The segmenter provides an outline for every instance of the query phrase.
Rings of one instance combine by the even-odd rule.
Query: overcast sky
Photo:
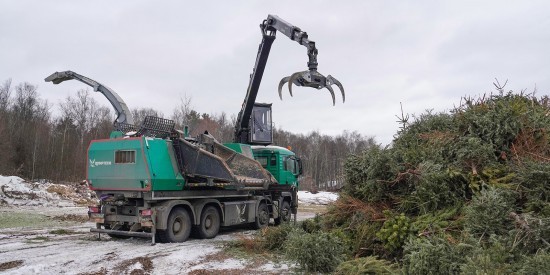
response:
[[[44,78],[56,71],[72,70],[107,85],[118,93],[130,107],[152,107],[169,116],[182,96],[191,97],[194,108],[201,113],[227,113],[234,116],[240,110],[261,38],[259,24],[270,14],[275,14],[306,31],[319,49],[319,71],[326,75],[330,74],[340,80],[346,91],[346,103],[342,104],[339,93],[334,107],[328,90],[295,87],[293,99],[285,89],[282,102],[278,99],[277,86],[280,78],[306,69],[307,58],[306,49],[279,33],[273,45],[257,101],[273,103],[275,125],[291,132],[304,133],[316,130],[326,134],[336,135],[348,130],[375,137],[379,143],[389,144],[399,127],[396,117],[400,112],[400,101],[406,114],[421,114],[424,110],[445,111],[458,104],[463,95],[477,95],[495,90],[492,84],[496,77],[503,82],[508,79],[507,89],[532,91],[536,86],[538,95],[550,93],[550,1],[135,1],[18,1],[0,2],[0,82],[12,77],[13,84],[26,81],[39,86],[39,93],[56,107],[66,97],[87,86],[77,81],[71,81],[56,85],[44,82]],[[93,97],[105,106],[109,102],[97,92]]]

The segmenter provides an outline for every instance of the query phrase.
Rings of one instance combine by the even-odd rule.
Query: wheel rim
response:
[[[269,221],[269,215],[265,208],[260,212],[259,219],[260,222],[263,226],[263,224],[267,224]]]
[[[204,225],[206,229],[210,229],[212,226],[212,218],[209,214],[209,216],[207,216],[204,222]]]
[[[282,212],[282,220],[285,221],[289,221],[290,219],[290,212],[288,208],[284,208]]]
[[[177,218],[176,218],[173,224],[172,229],[174,233],[174,234],[178,234],[182,231],[183,223],[182,219],[179,217]]]
[[[291,219],[291,212],[289,203],[285,201],[286,202],[283,202],[281,211],[279,220],[281,221],[279,222],[289,222]]]

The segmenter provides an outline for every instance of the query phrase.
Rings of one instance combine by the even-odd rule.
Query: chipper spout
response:
[[[56,72],[45,78],[45,82],[51,82],[54,84],[59,84],[65,81],[74,79],[82,82],[92,87],[93,87],[94,91],[102,93],[109,101],[114,108],[117,114],[117,117],[114,123],[119,125],[126,124],[130,125],[134,123],[132,115],[129,109],[125,103],[119,95],[114,91],[108,87],[92,79],[82,75],[76,73],[72,71],[64,71],[62,72]]]

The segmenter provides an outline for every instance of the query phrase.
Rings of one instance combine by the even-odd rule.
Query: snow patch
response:
[[[339,196],[337,193],[322,191],[318,192],[314,194],[308,191],[298,191],[298,199],[299,203],[307,204],[324,205],[328,204],[337,200]]]
[[[245,262],[244,264],[242,260],[234,259],[227,259],[222,262],[209,262],[196,265],[189,269],[188,271],[201,270],[209,270],[232,269],[241,269],[245,267]]]
[[[131,271],[131,273],[142,271],[143,274],[144,272],[144,268],[142,263],[138,262],[136,262],[125,269]]]
[[[24,206],[73,207],[79,204],[85,204],[94,199],[95,194],[85,186],[75,186],[60,184],[56,184],[45,181],[30,182],[16,176],[4,176],[0,175],[0,205],[9,206]]]

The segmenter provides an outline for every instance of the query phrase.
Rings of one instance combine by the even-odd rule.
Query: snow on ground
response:
[[[94,200],[95,194],[84,185],[74,184],[56,184],[45,181],[30,182],[16,176],[4,176],[0,175],[0,206],[42,206],[67,207],[79,205],[86,205]]]
[[[298,200],[300,204],[326,205],[338,199],[338,195],[337,193],[322,191],[318,192],[314,194],[308,191],[299,191],[298,194]]]
[[[92,234],[88,231],[92,222],[66,228],[69,233],[55,234],[52,230],[36,229],[6,229],[0,231],[0,256],[0,274],[19,274],[23,275],[32,274],[186,274],[195,270],[198,274],[221,273],[225,270],[242,270],[244,274],[279,274],[289,272],[289,264],[279,264],[268,261],[261,263],[250,262],[246,259],[233,258],[225,253],[222,247],[225,241],[235,239],[237,235],[252,234],[245,231],[231,232],[223,232],[215,238],[206,240],[190,239],[183,243],[158,243],[152,246],[148,240],[135,238],[121,240],[102,235],[101,239],[97,239],[97,234]],[[15,267],[7,269],[1,269],[8,262]],[[202,273],[198,271],[209,271]]]
[[[294,264],[236,258],[224,252],[223,245],[228,241],[249,237],[256,232],[241,228],[223,229],[221,233],[213,239],[205,240],[191,239],[184,243],[151,245],[150,240],[135,238],[123,240],[116,240],[102,234],[100,240],[88,230],[96,225],[86,221],[87,209],[83,206],[95,200],[95,194],[84,185],[76,183],[56,184],[44,181],[32,182],[13,176],[0,176],[0,216],[7,220],[0,220],[0,273],[7,274],[158,274],[184,274],[188,273],[201,274],[211,273],[252,274],[279,274],[292,272]],[[337,199],[338,194],[327,192],[319,192],[315,194],[301,190],[298,195],[300,204],[298,212],[298,220],[310,218],[325,210],[325,205]]]

